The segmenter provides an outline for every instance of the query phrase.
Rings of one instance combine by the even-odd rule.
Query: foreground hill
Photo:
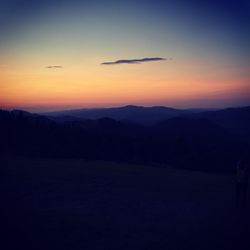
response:
[[[249,236],[250,216],[249,209],[244,213],[235,209],[235,177],[231,175],[205,173],[169,168],[164,168],[71,159],[26,158],[22,157],[0,158],[0,183],[1,205],[1,224],[2,232],[1,249],[7,250],[11,249],[42,250],[46,249],[75,250],[98,250],[102,249],[115,250],[160,250],[164,249],[181,250],[249,250]]]
[[[225,129],[210,121],[205,119],[190,118],[186,117],[169,119],[152,126],[146,126],[125,122],[116,121],[110,118],[104,118],[96,120],[81,120],[62,122],[56,122],[43,116],[20,111],[0,111],[0,134],[1,138],[0,149],[2,153],[35,156],[60,157],[70,157],[100,160],[107,160],[148,164],[155,163],[168,164],[178,167],[194,169],[219,171],[224,170],[234,170],[235,165],[241,154],[249,151],[249,144],[243,141]]]

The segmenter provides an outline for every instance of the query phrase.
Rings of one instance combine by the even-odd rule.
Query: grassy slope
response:
[[[248,242],[244,237],[249,231],[249,213],[240,218],[236,216],[235,206],[234,179],[233,175],[220,175],[167,168],[148,167],[102,162],[88,162],[81,160],[53,160],[47,159],[1,158],[1,174],[2,206],[3,212],[6,249],[70,249],[99,249],[137,249],[194,249],[242,249]]]

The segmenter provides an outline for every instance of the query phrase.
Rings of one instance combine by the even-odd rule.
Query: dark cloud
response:
[[[46,68],[51,69],[59,69],[64,67],[60,65],[49,65],[51,66],[47,66]]]
[[[100,63],[103,65],[108,65],[125,64],[137,64],[147,62],[158,61],[167,60],[166,58],[154,57],[155,58],[150,58],[134,59],[123,59],[112,62],[106,62]]]

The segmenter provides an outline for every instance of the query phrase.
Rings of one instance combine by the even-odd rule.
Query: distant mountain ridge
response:
[[[250,107],[241,107],[239,108],[228,108],[220,110],[211,111],[207,111],[191,115],[190,117],[200,119],[200,118],[209,120],[210,121],[217,125],[222,127],[234,134],[241,137],[242,138],[246,141],[250,142]]]
[[[184,110],[161,106],[145,107],[141,106],[129,105],[127,106],[118,107],[110,108],[104,108],[82,109],[68,110],[52,112],[42,113],[40,114],[52,117],[71,116],[80,119],[99,119],[104,117],[108,117],[117,120],[121,121],[125,120],[146,125],[151,125],[166,119],[168,119],[173,117],[185,115],[200,112],[194,108],[194,110],[190,109]]]
[[[250,141],[250,107],[236,107],[221,109],[177,109],[168,107],[160,106],[147,107],[139,106],[129,105],[124,107],[108,108],[81,109],[52,112],[42,114],[53,120],[62,122],[67,121],[79,121],[87,119],[98,119],[108,117],[119,121],[135,123],[143,125],[151,126],[171,118],[180,117],[186,117],[194,119],[206,119],[245,139],[245,140]]]
[[[241,110],[236,109],[223,111],[218,111],[184,114],[183,115],[167,119],[149,126],[142,125],[127,121],[118,121],[114,119],[106,117],[98,119],[82,119],[69,116],[65,117],[59,116],[60,120],[54,120],[49,117],[17,110],[9,111],[0,110],[0,153],[48,157],[69,157],[100,160],[105,160],[140,163],[145,164],[158,163],[171,165],[186,168],[204,170],[233,170],[242,152],[250,152],[250,144],[247,135],[249,135],[249,128],[242,131],[242,134],[237,133],[239,127],[241,127],[249,121],[249,108],[243,108]],[[228,118],[225,122],[224,115]]]

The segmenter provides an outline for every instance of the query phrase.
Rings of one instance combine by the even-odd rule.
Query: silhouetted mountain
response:
[[[142,107],[129,105],[129,106],[115,108],[93,109],[85,109],[62,111],[56,112],[46,113],[47,117],[53,120],[58,122],[73,121],[81,121],[85,119],[99,119],[105,117],[109,117],[116,120],[124,122],[135,123],[146,125],[154,125],[164,120],[176,117],[189,117],[193,119],[206,119],[222,127],[231,133],[235,135],[240,137],[244,140],[250,142],[250,107],[230,108],[218,110],[192,109],[183,110],[170,108],[166,107]]]
[[[83,119],[72,116],[66,115],[65,116],[63,115],[61,116],[45,116],[49,119],[56,122],[61,123],[68,122],[79,121],[83,121],[87,119]]]
[[[120,121],[127,120],[136,123],[151,125],[163,120],[177,116],[193,113],[192,111],[187,110],[183,110],[165,107],[159,106],[147,107],[128,105],[128,106],[113,108],[84,109],[70,110],[53,112],[45,113],[43,114],[52,117],[72,116],[82,120],[82,118],[87,119],[99,119],[105,117],[109,117]]]
[[[230,132],[238,136],[239,136],[249,142],[250,142],[250,107],[242,107],[238,108],[229,108],[220,110],[203,112],[193,115],[191,115],[191,117],[195,118],[203,118],[207,119],[220,126],[226,129]]]
[[[162,136],[172,137],[181,136],[189,137],[193,140],[198,138],[201,140],[207,139],[211,138],[211,140],[215,134],[217,139],[224,137],[225,139],[228,135],[228,134],[225,130],[208,120],[204,119],[194,119],[182,117],[176,117],[178,118],[174,118],[163,121],[156,125],[155,124],[155,128],[156,132]]]
[[[148,164],[155,163],[168,164],[179,167],[205,170],[226,170],[233,169],[242,152],[249,150],[249,144],[241,141],[227,130],[209,120],[205,119],[182,117],[169,119],[161,122],[153,126],[145,126],[127,122],[117,121],[111,118],[103,118],[95,120],[71,120],[64,122],[56,122],[43,116],[20,111],[0,111],[0,136],[1,138],[0,149],[2,153],[36,156],[57,157],[73,157],[89,159],[118,161]]]
[[[230,134],[228,131],[208,120],[204,119],[197,119],[185,118],[179,117],[181,118],[173,118],[162,122],[156,125],[154,131],[162,140],[167,141],[169,147],[168,152],[171,152],[169,159],[174,165],[182,166],[183,168],[188,167],[196,166],[200,166],[202,168],[208,168],[212,169],[220,162],[222,168],[231,165],[231,163],[236,161],[236,155],[244,150],[247,146],[243,143],[239,143],[238,139]]]

